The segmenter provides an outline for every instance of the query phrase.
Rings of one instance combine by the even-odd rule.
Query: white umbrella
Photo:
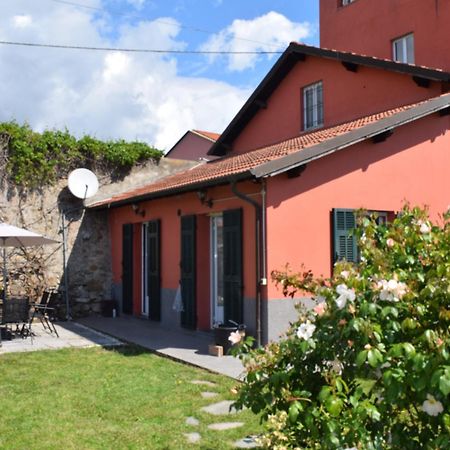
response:
[[[4,292],[4,300],[6,300],[7,281],[6,256],[6,247],[20,247],[37,246],[57,243],[59,242],[36,233],[4,223],[0,223],[0,245],[3,249],[3,270]]]

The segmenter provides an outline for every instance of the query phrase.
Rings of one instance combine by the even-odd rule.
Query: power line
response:
[[[215,51],[193,50],[175,50],[153,49],[120,48],[110,47],[101,47],[81,46],[69,45],[47,44],[7,41],[0,40],[0,44],[6,45],[21,46],[47,48],[79,50],[102,51],[116,52],[139,53],[175,54],[202,54],[211,55],[248,54],[258,55],[271,54],[282,54],[282,51]]]
[[[140,14],[132,13],[123,13],[115,11],[108,11],[101,8],[94,7],[89,5],[78,3],[66,0],[47,0],[56,3],[88,9],[94,11],[102,12],[102,13],[116,16],[131,17],[140,18],[150,20],[149,18],[144,16]],[[177,22],[171,22],[160,19],[153,19],[152,22],[160,23],[166,25],[177,27],[189,30],[206,34],[213,35],[218,34],[215,32],[195,27],[181,24]],[[258,44],[271,47],[278,47],[278,45],[250,39],[235,36],[234,39],[236,40]]]

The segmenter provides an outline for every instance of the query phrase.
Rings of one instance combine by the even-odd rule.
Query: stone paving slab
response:
[[[201,408],[201,410],[210,414],[215,415],[224,415],[237,414],[237,410],[230,406],[235,402],[227,400],[222,400],[224,401],[217,402]]]
[[[215,423],[208,425],[208,429],[219,431],[232,429],[241,427],[245,424],[242,422],[222,422],[220,423]]]
[[[26,352],[44,350],[53,350],[71,347],[76,348],[84,348],[96,346],[118,346],[124,344],[119,340],[89,328],[81,324],[71,321],[66,322],[60,322],[55,324],[59,337],[43,328],[41,323],[32,324],[33,338],[29,337],[24,339],[18,336],[10,340],[2,340],[2,344],[0,347],[0,354],[16,352]]]

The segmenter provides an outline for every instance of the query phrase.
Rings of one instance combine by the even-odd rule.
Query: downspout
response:
[[[232,192],[239,198],[251,204],[255,209],[255,236],[256,240],[255,244],[256,280],[256,309],[255,313],[256,325],[256,337],[257,345],[261,347],[262,337],[261,320],[262,286],[266,284],[265,272],[266,268],[265,261],[265,225],[263,223],[265,216],[264,207],[265,209],[265,184],[263,184],[262,193],[263,202],[262,206],[252,198],[237,190],[236,181],[232,179],[231,184]],[[264,257],[261,258],[262,254]]]

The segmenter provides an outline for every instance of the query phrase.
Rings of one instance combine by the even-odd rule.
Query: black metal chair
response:
[[[15,330],[11,330],[11,333],[20,334],[24,338],[28,336],[32,336],[31,330],[30,311],[30,303],[28,298],[8,298],[3,303],[2,323],[6,325],[6,329],[8,329],[8,325],[14,325],[16,326]]]
[[[40,302],[33,305],[33,314],[30,321],[32,322],[35,317],[39,318],[44,328],[59,337],[57,330],[53,322],[57,319],[57,307],[59,303],[59,295],[56,291],[52,290],[44,290]]]

